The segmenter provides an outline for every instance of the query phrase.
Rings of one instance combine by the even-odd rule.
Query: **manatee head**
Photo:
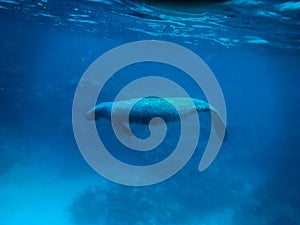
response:
[[[96,120],[103,118],[109,119],[111,113],[110,112],[110,108],[106,103],[102,103],[98,105],[97,105],[86,113],[85,116],[86,119],[91,121]]]

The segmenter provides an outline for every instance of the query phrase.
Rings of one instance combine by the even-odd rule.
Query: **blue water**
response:
[[[299,133],[300,121],[299,91],[300,49],[300,3],[291,1],[271,1],[235,0],[211,6],[175,7],[146,4],[142,2],[117,0],[69,1],[50,0],[16,1],[0,0],[0,7],[0,152],[0,225],[24,224],[29,225],[51,224],[68,225],[98,224],[109,225],[129,224],[174,225],[300,225]],[[226,102],[228,122],[228,136],[213,164],[203,172],[198,172],[198,164],[206,144],[209,131],[209,123],[204,123],[203,132],[193,157],[179,173],[164,182],[144,187],[134,187],[119,185],[105,179],[88,166],[77,147],[72,128],[72,103],[76,87],[81,77],[90,64],[106,51],[127,42],[154,39],[174,42],[192,50],[204,60],[214,73],[222,89]],[[203,92],[180,71],[157,64],[148,63],[119,72],[109,81],[99,97],[101,101],[112,101],[122,86],[138,76],[153,74],[168,77],[180,84],[193,97],[204,98]],[[99,121],[98,130],[104,129],[102,138],[115,150],[112,154],[127,162],[141,164],[145,157],[128,152],[117,141],[107,121]],[[149,159],[156,161],[168,156],[170,146],[174,146],[179,134],[174,124],[158,152],[151,152]],[[136,136],[147,136],[149,131],[138,126]]]

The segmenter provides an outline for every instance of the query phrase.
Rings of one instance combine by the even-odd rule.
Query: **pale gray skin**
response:
[[[87,112],[86,116],[85,116],[87,120],[93,120],[104,119],[111,120],[112,106],[114,103],[114,116],[122,118],[123,111],[136,102],[130,111],[130,123],[143,124],[149,124],[150,120],[156,117],[162,118],[166,123],[173,122],[180,120],[180,118],[174,107],[170,105],[176,105],[184,119],[190,115],[195,112],[211,112],[214,117],[214,126],[217,132],[221,136],[222,129],[225,130],[225,125],[222,119],[216,109],[206,102],[195,98],[191,98],[191,99],[183,97],[165,98],[165,100],[161,98],[151,97],[147,98],[137,99],[132,99],[120,101],[112,102],[104,102],[97,105],[89,111]],[[118,122],[125,132],[131,135],[132,133],[128,131],[128,128],[122,124],[122,119],[120,119]],[[195,104],[192,106],[190,100]]]

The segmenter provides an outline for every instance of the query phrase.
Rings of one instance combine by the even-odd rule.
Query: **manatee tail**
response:
[[[213,106],[208,103],[197,99],[196,101],[194,100],[197,112],[207,112],[211,114],[211,118],[213,126],[218,136],[222,139],[222,137],[225,141],[227,138],[227,132],[226,125],[224,121],[218,112]]]
[[[226,125],[224,121],[221,117],[219,113],[214,109],[211,109],[210,111],[212,115],[212,119],[214,128],[215,129],[217,134],[219,137],[224,139],[225,141],[227,138],[227,130]]]

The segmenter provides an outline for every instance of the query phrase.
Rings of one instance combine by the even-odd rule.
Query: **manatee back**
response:
[[[172,104],[166,100],[159,98],[144,98],[140,100],[139,100],[133,107],[130,112],[130,122],[135,123],[145,124],[149,124],[150,120],[156,117],[160,117],[161,118],[166,122],[171,122],[179,120],[179,116],[176,110]]]

